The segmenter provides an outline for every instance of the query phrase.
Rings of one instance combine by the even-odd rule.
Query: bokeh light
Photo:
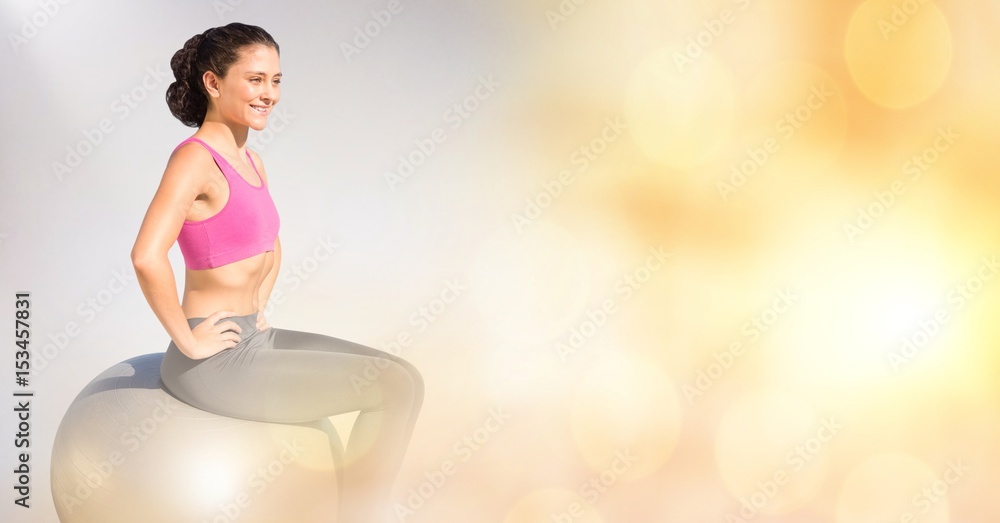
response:
[[[845,42],[845,57],[855,83],[872,101],[890,108],[900,109],[916,105],[935,93],[946,79],[951,65],[953,44],[950,27],[945,16],[932,0],[868,0],[859,6],[850,22]]]
[[[950,519],[947,492],[948,484],[942,479],[926,464],[915,457],[903,454],[884,454],[869,458],[858,465],[845,480],[838,500],[836,523],[872,523],[886,521],[918,520],[929,523],[949,523]]]
[[[631,78],[625,105],[625,115],[630,124],[633,138],[650,159],[665,166],[687,168],[703,164],[717,155],[730,137],[733,117],[734,91],[731,78],[723,63],[706,51],[695,58],[690,58],[682,48],[663,48],[654,52],[637,67]]]
[[[593,368],[584,375],[573,401],[572,412],[573,433],[576,444],[585,462],[597,472],[614,467],[617,460],[620,464],[614,472],[620,479],[633,480],[649,475],[665,463],[673,453],[681,428],[680,403],[673,385],[667,376],[641,360],[618,355],[612,355],[595,360]]]
[[[540,221],[521,233],[509,228],[499,230],[480,240],[476,260],[473,266],[470,286],[476,289],[474,296],[483,316],[493,328],[496,336],[524,341],[554,337],[564,331],[583,309],[590,292],[589,278],[583,260],[569,255],[576,247],[571,233],[551,222]]]
[[[740,504],[752,506],[754,511],[766,514],[784,514],[802,506],[814,496],[826,477],[830,452],[829,448],[843,428],[835,416],[823,417],[797,398],[770,393],[753,393],[734,403],[721,421],[716,439],[716,457],[720,473],[734,497],[740,500]]]
[[[848,113],[842,88],[832,76],[815,65],[801,62],[780,62],[763,67],[748,86],[742,104],[742,136],[740,154],[733,166],[746,175],[758,178],[774,178],[777,185],[791,178],[806,177],[820,168],[830,164],[838,157],[847,135]]]

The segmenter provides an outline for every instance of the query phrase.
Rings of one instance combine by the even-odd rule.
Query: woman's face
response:
[[[245,125],[257,131],[265,129],[268,116],[280,97],[280,84],[281,76],[278,52],[273,48],[262,44],[243,48],[240,52],[240,59],[230,67],[224,78],[219,78],[209,71],[205,73],[205,80],[210,99],[210,105],[207,119],[214,116],[213,120],[220,120],[230,124]]]

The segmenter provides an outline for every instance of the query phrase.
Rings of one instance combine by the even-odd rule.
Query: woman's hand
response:
[[[271,327],[264,316],[263,310],[258,310],[256,321],[256,328],[259,333]]]
[[[205,359],[224,350],[235,347],[240,340],[241,327],[233,321],[224,321],[216,323],[225,318],[235,316],[235,312],[229,311],[216,311],[192,329],[193,343],[183,351],[188,356],[193,359]]]

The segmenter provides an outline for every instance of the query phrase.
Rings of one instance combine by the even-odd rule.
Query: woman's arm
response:
[[[131,253],[131,258],[140,287],[152,310],[180,351],[192,359],[200,359],[220,350],[234,346],[239,339],[238,335],[231,333],[202,341],[192,332],[180,304],[173,271],[168,258],[168,251],[175,242],[188,211],[200,193],[203,184],[199,180],[205,160],[198,155],[209,153],[194,143],[195,147],[183,146],[172,155],[156,192],[144,218]]]

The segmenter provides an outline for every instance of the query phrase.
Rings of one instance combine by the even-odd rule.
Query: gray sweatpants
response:
[[[360,410],[346,446],[345,461],[349,464],[343,473],[341,521],[369,521],[371,508],[387,506],[393,483],[409,443],[424,394],[422,377],[414,366],[399,357],[355,343],[323,335],[271,327],[257,332],[255,314],[227,318],[241,326],[240,341],[237,346],[200,360],[189,359],[171,342],[161,363],[161,377],[165,388],[179,399],[201,409],[230,417],[269,422],[298,423]],[[205,318],[190,318],[189,323],[192,328]]]
[[[309,421],[353,411],[369,412],[383,409],[390,394],[386,389],[409,396],[408,419],[411,430],[423,397],[423,384],[420,374],[413,365],[394,355],[359,344],[324,335],[271,327],[262,332],[256,330],[256,314],[222,319],[233,321],[242,327],[241,340],[235,347],[200,360],[189,359],[171,341],[161,363],[161,376],[166,389],[179,399],[193,406],[221,415],[259,421],[292,423]],[[187,320],[192,329],[205,318],[192,318]]]
[[[413,365],[394,355],[368,347],[328,336],[271,327],[257,332],[257,314],[227,318],[241,327],[240,341],[236,346],[200,360],[189,359],[171,342],[160,366],[160,375],[167,390],[179,399],[198,408],[226,416],[266,422],[298,423],[355,411],[359,412],[346,447],[340,510],[343,522],[369,521],[373,510],[388,506],[390,493],[411,436],[424,395],[423,379]],[[205,318],[189,318],[192,329]]]

